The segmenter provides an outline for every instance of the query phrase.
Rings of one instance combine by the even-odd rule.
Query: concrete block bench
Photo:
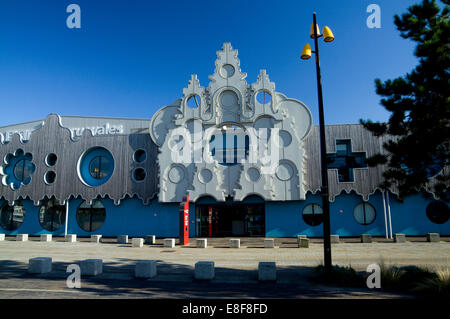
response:
[[[275,239],[266,239],[268,238],[264,239],[264,248],[273,248],[275,247],[274,240]]]
[[[52,240],[52,234],[41,234],[40,237],[40,241],[43,242],[51,242]]]
[[[372,236],[369,234],[361,234],[360,237],[361,243],[372,243]]]
[[[196,247],[199,248],[207,248],[207,239],[197,239],[196,242]]]
[[[117,237],[117,243],[122,244],[127,244],[128,242],[128,235],[120,235],[118,236]]]
[[[298,242],[298,247],[301,248],[309,248],[309,239],[307,238],[300,238]]]
[[[16,241],[21,241],[23,242],[28,241],[28,234],[17,234],[16,237]]]
[[[156,236],[154,235],[149,235],[145,236],[145,244],[147,244],[154,245],[156,242]]]
[[[136,247],[140,248],[143,247],[144,243],[144,239],[142,238],[132,238],[132,247]]]
[[[175,247],[175,239],[164,239],[163,241],[163,245],[164,247],[173,248]]]
[[[240,248],[240,239],[230,239],[229,244],[231,249],[232,248]]]
[[[94,243],[100,243],[102,236],[103,235],[91,235],[91,237],[90,241]]]
[[[4,241],[5,239],[5,234],[0,234],[0,241]]]
[[[152,278],[156,276],[157,274],[157,268],[156,261],[154,260],[141,260],[136,263],[135,272],[135,277],[138,278]]]
[[[428,242],[440,242],[440,234],[438,233],[429,233],[426,235],[427,241]]]
[[[258,280],[261,281],[276,281],[277,277],[276,272],[276,263],[274,262],[259,262],[258,267]]]
[[[340,239],[339,235],[330,235],[330,242],[333,244],[340,243]]]
[[[103,273],[103,264],[102,259],[89,259],[81,261],[80,265],[81,275],[95,276]]]
[[[77,235],[75,234],[68,234],[65,236],[65,240],[66,242],[70,242],[72,243],[77,241]]]
[[[394,242],[397,243],[404,243],[406,242],[406,238],[405,234],[401,234],[397,233],[395,234],[394,235]]]
[[[29,259],[28,272],[29,273],[36,274],[40,274],[47,273],[52,271],[52,258],[48,257],[35,257],[37,258],[33,258]]]
[[[200,261],[195,264],[195,279],[204,280],[211,280],[214,278],[215,274],[214,262],[212,261]]]

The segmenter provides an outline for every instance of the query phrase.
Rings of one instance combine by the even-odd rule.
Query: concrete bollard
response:
[[[77,235],[75,234],[68,234],[65,236],[65,240],[66,242],[70,242],[72,243],[77,241]]]
[[[369,234],[361,234],[360,237],[361,243],[372,243],[372,236]]]
[[[122,244],[127,244],[128,242],[128,235],[120,235],[118,236],[117,237],[117,243]]]
[[[140,248],[143,247],[144,243],[144,239],[142,238],[132,238],[132,247],[136,247]]]
[[[52,271],[52,258],[48,257],[35,257],[37,258],[33,258],[29,259],[28,272],[31,273],[36,274],[40,274],[47,273]]]
[[[276,263],[274,262],[259,262],[258,267],[258,280],[263,281],[276,281],[277,277],[276,272]]]
[[[94,243],[100,243],[102,236],[103,235],[91,235],[91,237],[90,241]]]
[[[164,239],[163,243],[164,247],[173,248],[175,247],[175,239]]]
[[[270,239],[266,238],[265,240],[264,238],[264,248],[273,248],[275,247],[274,243],[274,239]]]
[[[206,280],[210,280],[214,278],[215,274],[214,262],[212,261],[200,261],[195,264],[195,279]]]
[[[427,241],[428,242],[440,242],[440,234],[438,233],[429,233],[426,235]]]
[[[305,238],[300,238],[298,243],[298,247],[301,248],[309,248],[309,239]]]
[[[81,261],[80,265],[81,275],[84,275],[95,276],[103,273],[103,264],[102,259],[89,259]]]
[[[135,272],[135,277],[138,278],[152,278],[156,276],[157,274],[157,270],[156,261],[154,260],[141,260],[136,263]]]
[[[154,245],[156,242],[156,236],[154,235],[149,235],[145,236],[145,244],[147,244]]]
[[[404,243],[406,242],[406,238],[405,234],[400,234],[396,233],[398,234],[394,234],[394,242],[397,243]]]
[[[229,244],[231,249],[232,248],[240,248],[240,239],[230,239]]]
[[[5,234],[0,234],[0,241],[4,241],[5,239]]]
[[[52,234],[41,234],[40,237],[40,241],[43,242],[51,242],[52,240]]]
[[[28,234],[17,234],[16,237],[16,241],[21,241],[23,242],[28,241]]]
[[[335,243],[340,243],[340,239],[339,235],[330,235],[330,241],[332,244]]]
[[[207,248],[207,239],[197,239],[196,242],[196,247],[199,248]]]

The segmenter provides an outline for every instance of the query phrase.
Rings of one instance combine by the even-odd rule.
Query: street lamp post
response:
[[[324,253],[324,265],[326,271],[330,271],[332,267],[330,232],[330,210],[328,184],[328,176],[326,158],[326,148],[325,131],[324,118],[323,103],[321,77],[319,54],[318,38],[323,36],[325,42],[330,42],[334,40],[334,36],[329,28],[326,25],[323,30],[322,35],[320,34],[316,19],[316,13],[313,13],[313,23],[311,27],[310,37],[314,38],[315,47],[315,51],[311,51],[310,45],[306,44],[302,51],[301,58],[305,60],[311,58],[311,52],[315,53],[316,61],[317,86],[318,92],[319,115],[320,137],[321,169],[322,185],[321,190],[323,213],[324,218],[323,223]]]

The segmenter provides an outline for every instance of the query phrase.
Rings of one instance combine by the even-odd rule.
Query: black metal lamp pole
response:
[[[320,66],[319,53],[317,30],[316,13],[313,13],[313,23],[314,37],[316,64],[317,84],[318,94],[319,114],[320,136],[321,167],[322,186],[321,190],[323,210],[323,229],[324,251],[324,262],[325,270],[330,271],[332,267],[330,232],[330,210],[328,184],[328,175],[326,157],[326,146],[325,131],[324,118],[323,103],[322,90]]]

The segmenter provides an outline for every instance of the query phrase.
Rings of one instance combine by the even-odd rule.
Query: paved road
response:
[[[76,243],[66,243],[61,240],[46,243],[33,240],[26,242],[17,242],[10,239],[0,243],[0,298],[196,298],[390,298],[408,298],[408,296],[386,293],[378,290],[342,288],[318,285],[308,280],[315,266],[321,263],[323,256],[323,244],[319,241],[313,241],[309,248],[297,248],[293,238],[276,239],[276,249],[264,249],[262,239],[246,239],[242,241],[241,249],[226,248],[228,239],[209,240],[210,248],[200,249],[189,246],[170,249],[162,247],[159,242],[152,246],[147,245],[142,248],[132,248],[130,244],[118,244],[108,238],[99,244],[90,243],[84,240]],[[449,266],[450,242],[428,243],[422,241],[399,244],[381,240],[380,242],[369,244],[350,242],[332,245],[333,262],[342,265],[350,265],[359,270],[365,270],[368,264],[382,262],[389,264],[406,265],[416,264],[431,267]],[[104,262],[104,274],[94,277],[82,277],[82,289],[67,289],[66,282],[68,265],[89,258],[102,258]],[[194,263],[200,260],[214,260],[216,268],[216,278],[210,282],[198,282],[193,279]],[[148,280],[138,280],[133,277],[135,261],[145,259],[157,260],[158,276]],[[34,257],[53,257],[53,272],[45,275],[27,275],[28,259]],[[276,283],[260,283],[257,279],[257,266],[259,261],[276,261],[278,278]]]

